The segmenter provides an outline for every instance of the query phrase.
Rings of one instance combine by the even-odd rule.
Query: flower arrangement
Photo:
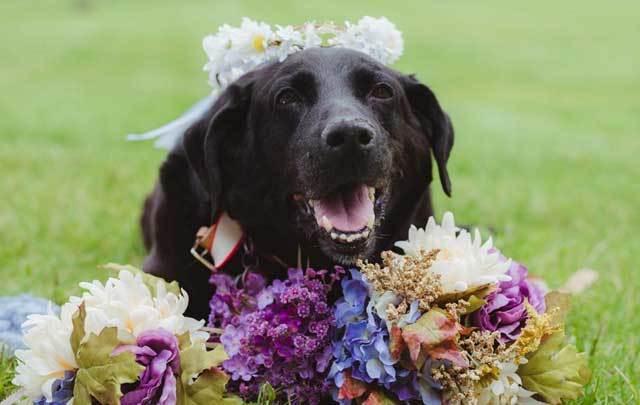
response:
[[[36,404],[117,404],[228,404],[241,403],[240,399],[224,392],[228,376],[218,368],[227,357],[221,345],[208,345],[209,334],[201,329],[205,322],[182,316],[188,304],[188,297],[175,282],[170,284],[130,267],[109,265],[120,270],[117,278],[110,278],[103,284],[99,281],[79,284],[86,292],[80,297],[72,297],[61,309],[60,315],[31,315],[23,325],[26,349],[15,351],[19,362],[14,384],[24,387],[24,393]]]
[[[362,262],[348,272],[337,266],[334,271],[290,269],[285,279],[268,282],[262,275],[248,271],[236,278],[215,272],[210,279],[217,289],[210,302],[209,324],[183,316],[189,299],[175,282],[169,284],[129,267],[117,266],[119,278],[80,284],[87,292],[62,306],[60,315],[33,315],[24,323],[26,350],[16,351],[19,363],[15,380],[34,404],[179,404],[300,403],[383,404],[399,403],[448,404],[556,404],[579,397],[590,375],[585,356],[565,341],[563,321],[570,301],[567,294],[546,291],[546,286],[529,278],[526,267],[502,255],[491,243],[456,227],[452,213],[446,213],[440,226],[431,217],[424,229],[410,228],[408,240],[396,244],[404,253],[383,252],[381,264]]]
[[[440,226],[431,217],[425,229],[410,228],[408,240],[396,244],[405,254],[382,253],[382,265],[360,262],[357,270],[351,270],[351,277],[342,280],[342,296],[335,304],[337,335],[333,342],[334,360],[327,378],[333,381],[333,398],[340,403],[420,402],[426,404],[512,404],[557,403],[578,397],[589,378],[585,355],[578,353],[574,346],[564,344],[563,317],[568,305],[568,296],[555,292],[545,292],[542,286],[527,278],[527,269],[517,262],[507,259],[493,246],[490,239],[483,244],[477,230],[473,239],[466,230],[457,228],[452,213],[446,213]]]
[[[386,17],[376,18],[365,16],[356,23],[345,22],[344,26],[328,23],[319,24],[308,22],[298,26],[271,26],[263,22],[258,22],[243,17],[240,27],[233,27],[226,24],[221,26],[216,34],[206,36],[203,40],[203,48],[209,60],[203,68],[209,75],[209,81],[215,94],[245,73],[270,60],[283,61],[288,56],[301,50],[325,45],[348,48],[358,50],[386,64],[393,64],[403,53],[403,40],[401,32]]]

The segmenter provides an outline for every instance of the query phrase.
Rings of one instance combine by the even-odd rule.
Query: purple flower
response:
[[[263,294],[266,283],[265,279],[259,274],[248,272],[242,280],[237,281],[228,275],[220,273],[215,273],[211,276],[210,281],[216,288],[216,292],[210,301],[210,308],[209,325],[213,327],[223,328],[231,324],[238,326],[242,315],[253,311],[258,307],[263,307],[269,304],[273,297],[268,294]],[[236,285],[241,281],[244,287],[240,288]]]
[[[319,403],[329,388],[325,378],[331,359],[331,338],[334,327],[334,316],[327,301],[330,290],[340,270],[330,275],[325,271],[290,269],[286,281],[276,280],[267,287],[263,276],[249,272],[244,280],[234,280],[227,276],[211,278],[217,288],[211,303],[210,325],[224,328],[220,340],[230,358],[223,363],[222,367],[232,378],[227,388],[238,393],[246,400],[255,399],[262,384],[268,381],[279,393],[279,398],[284,401],[287,397],[296,398],[296,402]]]
[[[137,338],[136,345],[126,345],[118,347],[113,354],[117,354],[128,350],[136,355],[136,361],[145,367],[138,382],[134,384],[126,384],[123,388],[124,395],[121,399],[121,405],[150,404],[171,405],[176,403],[176,381],[175,376],[179,371],[180,360],[178,342],[175,336],[166,330],[160,329],[141,333]]]
[[[472,324],[488,331],[500,331],[502,342],[508,342],[516,340],[528,317],[525,305],[525,299],[540,313],[545,312],[544,291],[538,286],[527,279],[527,267],[513,260],[507,274],[513,279],[500,283],[498,290],[492,293],[486,298],[487,302],[483,307],[471,315]]]

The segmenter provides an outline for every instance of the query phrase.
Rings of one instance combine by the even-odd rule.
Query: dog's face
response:
[[[451,193],[445,165],[453,142],[453,132],[447,116],[441,110],[432,92],[414,79],[387,68],[359,52],[337,48],[315,48],[296,53],[280,63],[272,63],[244,76],[226,90],[206,116],[187,133],[184,144],[189,160],[210,193],[215,209],[225,209],[248,229],[272,232],[277,237],[295,235],[319,246],[325,255],[340,263],[349,264],[372,253],[377,240],[392,232],[393,224],[387,220],[393,213],[410,215],[431,181],[431,153],[435,157],[445,192]]]

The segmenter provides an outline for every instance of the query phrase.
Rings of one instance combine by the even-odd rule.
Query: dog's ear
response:
[[[253,75],[249,74],[242,77],[225,89],[205,115],[186,131],[183,140],[183,147],[186,153],[188,162],[196,173],[201,183],[209,194],[214,215],[219,209],[224,186],[222,161],[224,157],[223,154],[229,152],[226,147],[231,143],[240,141],[247,128],[247,117],[253,80]]]
[[[421,83],[412,75],[402,77],[403,85],[413,113],[418,119],[423,131],[429,139],[429,143],[435,160],[437,164],[441,183],[444,191],[448,196],[451,196],[451,183],[447,169],[447,163],[454,141],[454,131],[450,120],[447,114],[443,111],[438,102],[434,93],[425,85]]]

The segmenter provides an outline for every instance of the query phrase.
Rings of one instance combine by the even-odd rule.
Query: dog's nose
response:
[[[366,125],[358,123],[343,122],[326,129],[321,136],[328,147],[335,150],[344,150],[349,149],[355,151],[362,149],[365,149],[371,145],[374,138],[374,133],[372,129]]]

